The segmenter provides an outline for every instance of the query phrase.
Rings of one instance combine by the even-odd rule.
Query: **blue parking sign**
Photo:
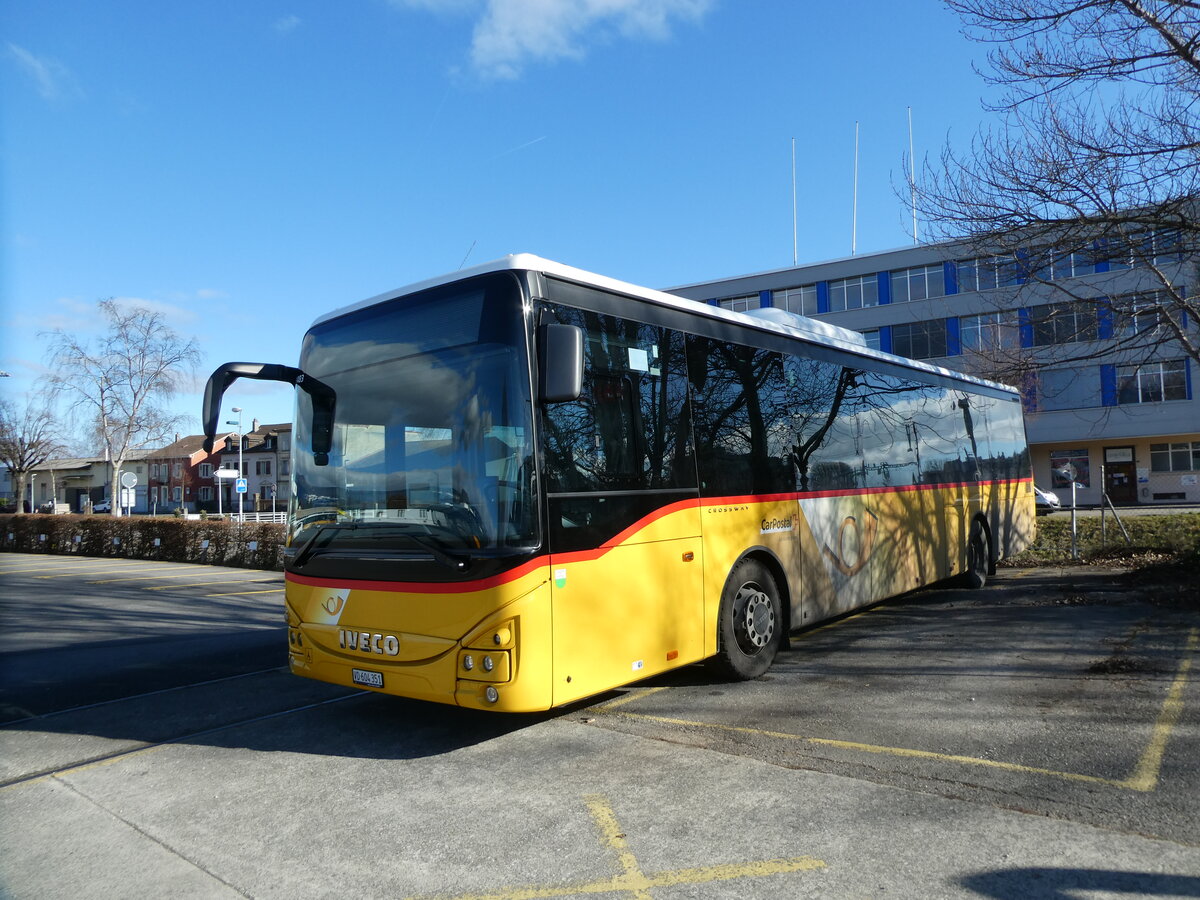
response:
[[[240,477],[235,480],[235,491],[240,494],[243,494],[247,492],[247,479],[244,477]]]

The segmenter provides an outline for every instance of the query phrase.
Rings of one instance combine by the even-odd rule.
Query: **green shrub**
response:
[[[243,525],[219,519],[188,520],[162,517],[91,515],[31,515],[0,515],[0,549],[19,552],[65,554],[161,560],[280,570],[285,526],[269,523],[248,523]]]
[[[1200,556],[1200,512],[1161,515],[1123,515],[1120,520],[1130,538],[1127,544],[1120,527],[1111,515],[1105,517],[1106,535],[1102,535],[1100,516],[1079,516],[1076,521],[1076,541],[1081,562],[1132,559],[1151,554],[1183,558]],[[1072,561],[1070,515],[1057,514],[1051,517],[1039,518],[1036,540],[1028,549],[1010,560],[1013,565],[1057,564]]]

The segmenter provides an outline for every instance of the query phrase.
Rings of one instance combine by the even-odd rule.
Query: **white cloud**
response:
[[[670,36],[672,23],[676,21],[699,21],[716,0],[391,0],[394,6],[446,13],[476,13],[479,17],[476,22],[470,52],[472,64],[483,75],[496,78],[517,78],[526,63],[583,58],[589,45],[608,39],[615,33],[627,38],[664,40]]]
[[[278,19],[272,24],[275,31],[281,34],[291,33],[301,25],[302,21],[297,15],[287,15]]]
[[[161,301],[134,297],[112,297],[113,302],[119,307],[127,309],[140,308],[159,313],[167,323],[177,326],[194,322],[198,319],[197,311],[192,307],[178,305]]]
[[[24,48],[10,42],[7,45],[7,54],[27,76],[33,80],[40,95],[45,99],[51,101],[73,96],[77,97],[83,94],[70,70],[55,60],[37,56]]]

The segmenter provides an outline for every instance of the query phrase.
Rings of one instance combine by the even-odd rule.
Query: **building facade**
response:
[[[292,428],[291,423],[261,424],[255,418],[251,431],[241,436],[240,458],[242,466],[241,475],[247,479],[247,490],[243,502],[245,511],[272,512],[285,512],[290,495],[291,473],[290,455]],[[228,435],[220,452],[221,468],[239,469],[239,443],[237,434]],[[237,510],[238,500],[233,479],[222,479],[224,511]]]
[[[983,256],[962,244],[924,245],[670,288],[670,293],[739,311],[771,306],[860,332],[873,348],[1016,385],[1024,395],[1027,431],[1037,485],[1056,490],[1067,504],[1074,483],[1079,505],[1102,503],[1102,489],[1114,504],[1200,503],[1200,402],[1193,387],[1196,365],[1168,329],[1156,293],[1165,284],[1179,288],[1196,283],[1196,259],[1181,250],[1177,234],[1147,233],[1144,253],[1127,260],[1117,253],[1061,253],[1037,251],[1005,257]],[[1192,335],[1199,324],[1180,315],[1171,320]]]
[[[86,458],[62,458],[48,460],[27,476],[25,502],[29,509],[77,513],[85,513],[119,498],[119,491],[114,492],[112,482],[113,468],[111,462],[101,457]],[[121,472],[133,474],[138,479],[134,491],[134,504],[129,510],[134,513],[148,512],[147,463],[148,450],[131,451]]]
[[[174,442],[147,456],[149,479],[147,503],[151,514],[168,514],[178,510],[188,513],[202,512],[214,512],[218,511],[217,480],[214,473],[220,461],[217,443],[212,454],[203,450],[204,435],[193,435],[177,438]]]

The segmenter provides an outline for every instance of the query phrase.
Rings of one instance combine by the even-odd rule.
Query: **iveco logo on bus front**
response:
[[[339,646],[344,649],[381,655],[398,656],[400,651],[400,643],[397,636],[390,634],[363,632],[339,629]]]

